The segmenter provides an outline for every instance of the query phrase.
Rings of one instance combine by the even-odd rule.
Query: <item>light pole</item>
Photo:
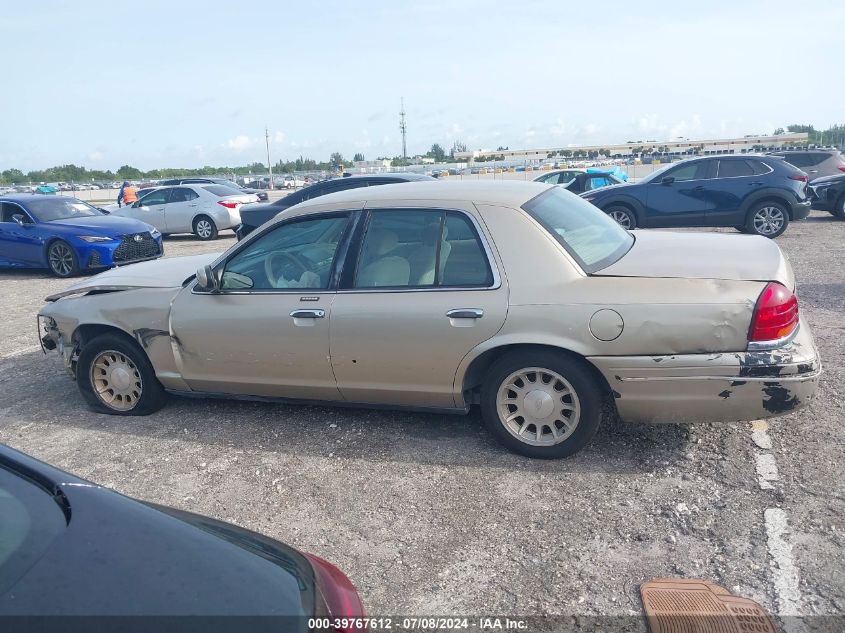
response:
[[[269,127],[265,126],[265,136],[267,156],[268,163],[269,177],[269,185],[271,190],[274,189],[274,183],[273,179],[272,166],[270,158],[269,143],[269,133],[268,128]]]

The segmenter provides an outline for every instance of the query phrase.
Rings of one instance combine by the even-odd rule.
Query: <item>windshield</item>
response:
[[[63,513],[52,497],[41,488],[0,465],[0,539],[0,595],[2,595],[24,575],[42,556],[55,537],[65,529],[67,524]]]
[[[575,259],[586,273],[596,272],[619,260],[632,247],[634,240],[633,236],[607,215],[585,200],[559,187],[554,187],[526,203],[523,208],[548,231]]]
[[[76,198],[52,197],[40,199],[29,199],[26,203],[27,208],[39,221],[46,222],[60,220],[104,215],[100,210]]]

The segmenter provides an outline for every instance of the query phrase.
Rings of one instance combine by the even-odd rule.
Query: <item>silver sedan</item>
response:
[[[96,411],[118,415],[144,415],[164,406],[166,393],[397,408],[463,413],[479,405],[488,430],[511,450],[533,457],[550,458],[567,456],[587,445],[607,412],[635,422],[733,421],[779,415],[805,405],[815,392],[821,369],[812,334],[799,315],[792,269],[775,242],[758,236],[625,230],[598,209],[559,187],[534,182],[414,182],[350,190],[299,203],[220,255],[165,259],[106,272],[50,297],[39,316],[43,346],[60,351],[85,400]]]

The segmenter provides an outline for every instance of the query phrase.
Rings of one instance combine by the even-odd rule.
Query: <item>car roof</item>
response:
[[[367,174],[358,174],[346,176],[325,181],[323,182],[335,182],[341,180],[356,180],[365,179],[369,180],[388,179],[393,180],[398,179],[408,181],[430,181],[437,180],[430,176],[413,172],[387,172],[389,173]]]
[[[0,201],[9,201],[25,203],[27,200],[49,198],[50,196],[44,194],[28,193],[13,193],[11,194],[7,194],[0,196]],[[59,198],[76,199],[71,196],[53,196]]]
[[[446,201],[462,200],[485,203],[500,204],[517,207],[555,186],[531,181],[443,181],[431,178],[431,180],[381,185],[376,187],[350,189],[313,198],[295,206],[301,209],[320,205],[349,202],[372,202],[397,200]]]

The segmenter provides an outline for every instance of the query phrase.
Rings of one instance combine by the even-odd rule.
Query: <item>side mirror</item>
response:
[[[139,208],[141,205],[141,201],[139,200],[137,200],[131,204],[132,208]]]
[[[661,184],[666,185],[672,184],[675,180],[676,179],[672,176],[666,176],[662,178],[661,183]]]
[[[21,214],[13,214],[12,217],[12,221],[21,226],[25,226],[26,224],[24,216]]]
[[[212,292],[217,292],[220,288],[220,282],[214,271],[210,265],[205,265],[197,270],[196,276],[197,280],[197,286],[202,290]]]

